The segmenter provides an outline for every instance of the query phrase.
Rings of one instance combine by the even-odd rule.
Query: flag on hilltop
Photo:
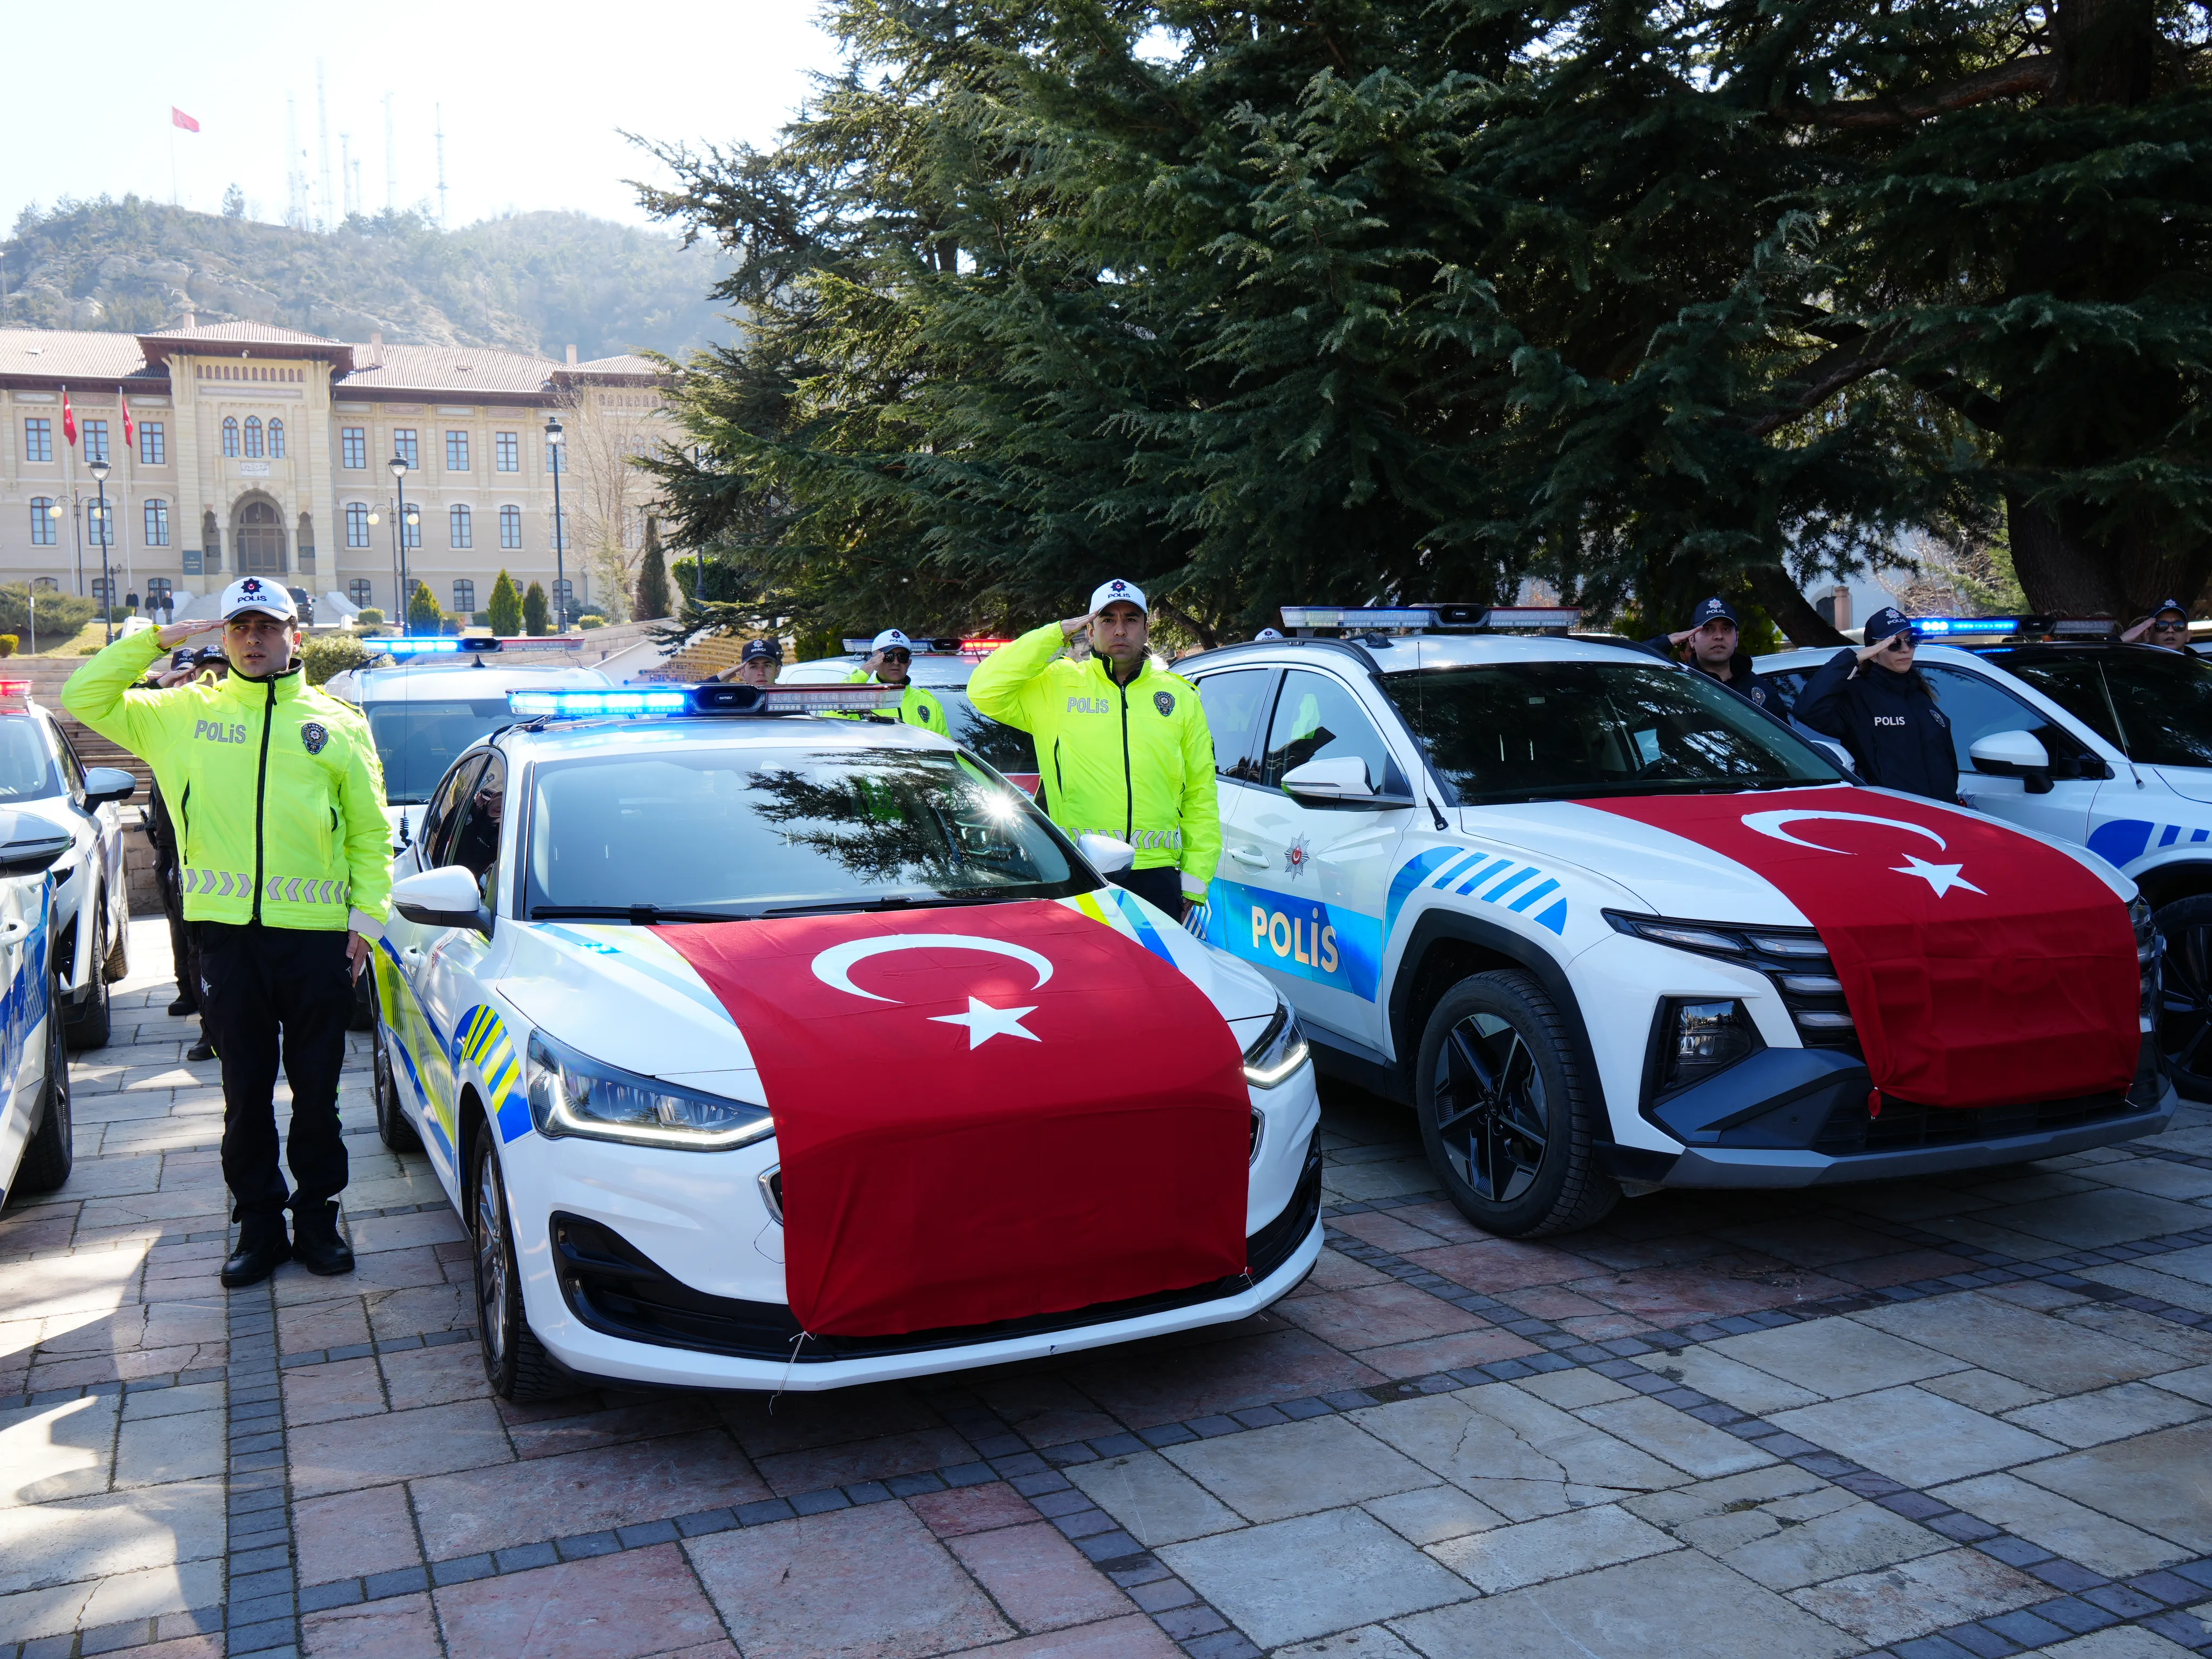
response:
[[[77,428],[65,386],[62,393],[63,430],[67,443],[74,447],[77,439]]]
[[[172,106],[172,120],[174,126],[196,133],[200,131],[199,122],[176,107]]]

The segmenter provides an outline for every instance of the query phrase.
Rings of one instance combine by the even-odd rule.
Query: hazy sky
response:
[[[215,211],[226,185],[237,181],[260,219],[282,220],[287,198],[288,99],[293,100],[313,211],[319,211],[322,174],[317,103],[318,59],[325,79],[331,202],[343,209],[341,133],[357,167],[359,205],[371,212],[434,198],[436,111],[442,106],[448,224],[459,226],[507,210],[561,208],[643,223],[625,179],[656,176],[656,164],[619,136],[621,131],[684,142],[766,142],[807,91],[807,73],[835,67],[834,43],[815,27],[812,0],[650,0],[650,3],[489,3],[489,0],[380,0],[374,4],[121,0],[95,8],[23,3],[8,6],[9,89],[0,102],[0,236],[27,203],[132,192],[165,201],[172,197],[172,134],[178,198],[185,206]],[[199,120],[198,134],[173,129],[172,105]],[[392,164],[387,168],[386,94],[392,94]]]

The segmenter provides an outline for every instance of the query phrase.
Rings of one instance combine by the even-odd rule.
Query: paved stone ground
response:
[[[356,1275],[325,1281],[289,1266],[269,1285],[226,1297],[213,1279],[226,1245],[213,1068],[184,1066],[159,927],[138,924],[112,1045],[77,1066],[78,1168],[64,1193],[0,1215],[0,1659],[132,1651],[141,1659],[254,1655],[913,1659],[975,1651],[1013,1659],[1584,1655],[2135,1659],[2212,1649],[2212,1115],[2197,1108],[2159,1141],[1966,1179],[1778,1198],[1697,1195],[1634,1200],[1595,1231],[1534,1245],[1486,1238],[1434,1198],[1404,1116],[1358,1095],[1334,1098],[1326,1122],[1331,1247],[1310,1282],[1264,1317],[1136,1349],[825,1397],[588,1393],[548,1407],[504,1407],[482,1385],[461,1234],[421,1158],[389,1156],[374,1139],[363,1052],[346,1085]]]

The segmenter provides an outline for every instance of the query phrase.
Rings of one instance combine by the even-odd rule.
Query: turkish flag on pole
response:
[[[124,445],[126,449],[135,444],[135,424],[128,406],[127,398],[118,392],[118,397]]]
[[[200,131],[199,122],[176,107],[172,106],[172,120],[174,126],[196,133]]]
[[[73,411],[65,386],[62,392],[63,410],[63,428],[66,441],[72,447],[76,444],[78,434]]]
[[[1122,933],[1057,902],[1036,901],[902,915],[851,914],[658,928],[722,1003],[747,1042],[774,1116],[782,1177],[787,1298],[803,1329],[816,1334],[887,1335],[1048,1315],[1231,1280],[1243,1273],[1250,1105],[1237,1042],[1211,1000],[1177,969]]]

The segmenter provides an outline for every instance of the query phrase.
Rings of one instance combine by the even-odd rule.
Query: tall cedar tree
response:
[[[514,637],[521,634],[523,621],[523,602],[507,571],[501,568],[489,595],[487,611],[489,623],[495,636]]]
[[[550,606],[546,592],[540,583],[532,580],[523,596],[521,611],[524,633],[533,637],[549,634],[550,624]]]
[[[2212,335],[2212,112],[2204,0],[1936,0],[1905,9],[1826,0],[1513,6],[1490,0],[841,0],[830,11],[851,58],[770,151],[662,149],[682,181],[647,204],[740,256],[718,296],[746,310],[746,337],[696,361],[679,406],[705,459],[658,462],[684,545],[712,548],[752,575],[752,606],[817,623],[1001,624],[1067,613],[1100,574],[1137,576],[1201,638],[1256,625],[1284,600],[1498,597],[1545,574],[1603,611],[1633,599],[1665,615],[1715,586],[1755,594],[1797,640],[1833,639],[1798,587],[1937,520],[2007,532],[2029,600],[2044,608],[2136,613],[2212,575],[2212,492],[2203,407]]]
[[[418,580],[415,585],[408,605],[405,632],[416,635],[434,635],[442,632],[444,617],[435,597],[428,585]]]
[[[633,597],[632,615],[638,621],[656,620],[668,617],[672,607],[666,564],[655,517],[647,517],[645,544]]]

